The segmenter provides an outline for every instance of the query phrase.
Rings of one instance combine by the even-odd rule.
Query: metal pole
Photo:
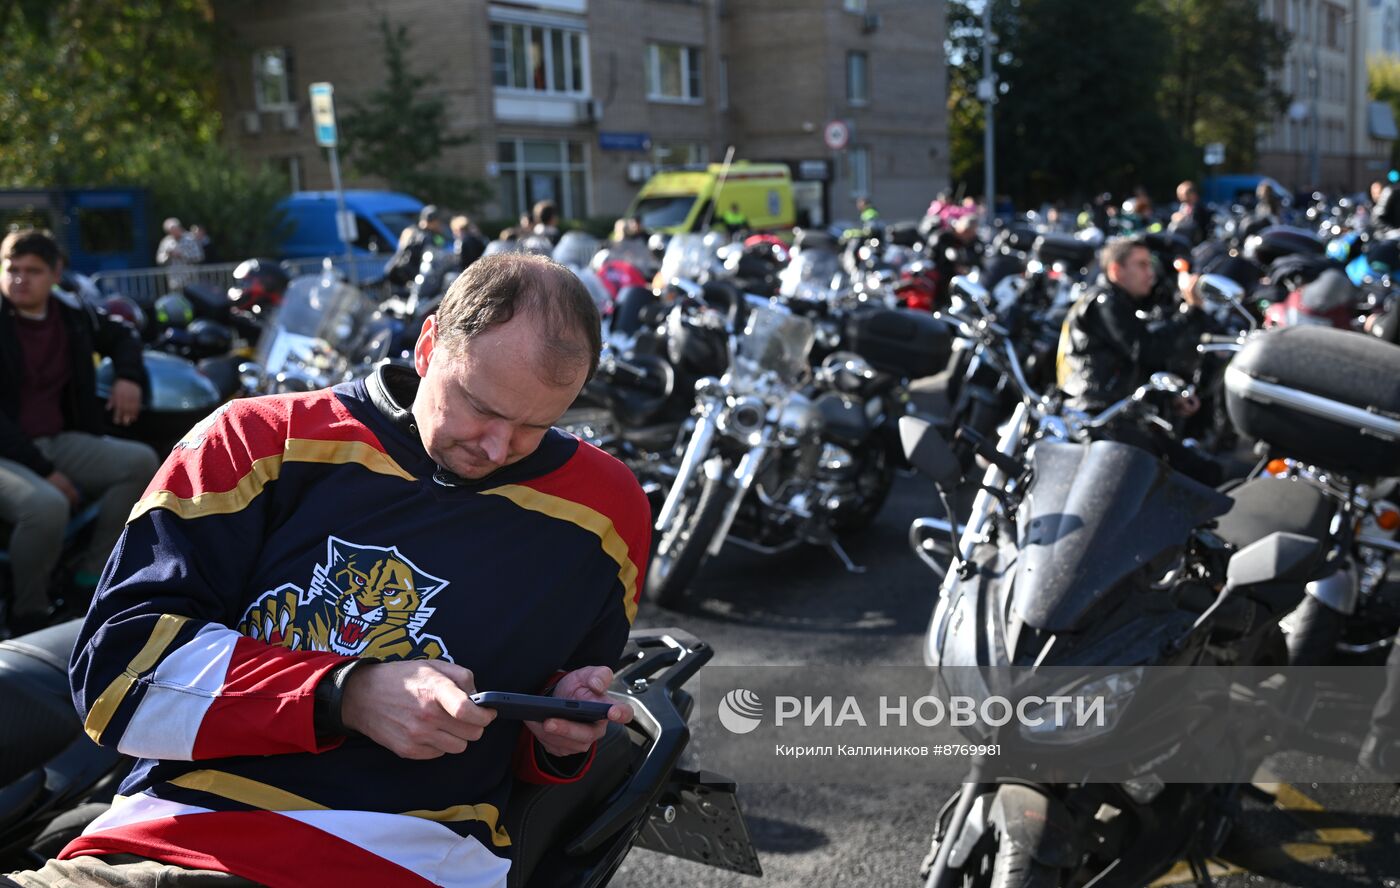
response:
[[[337,147],[328,146],[330,171],[337,202],[337,232],[340,237],[345,248],[345,257],[351,285],[358,287],[358,268],[353,256],[352,242],[341,229],[342,224],[341,220],[348,217],[341,180]]]
[[[1311,28],[1312,50],[1312,58],[1310,74],[1311,82],[1312,114],[1312,133],[1309,169],[1309,174],[1311,181],[1307,187],[1318,190],[1321,186],[1320,153],[1320,117],[1319,113],[1321,76],[1319,47],[1320,41],[1322,2],[1315,0],[1312,6],[1312,24]]]
[[[984,113],[984,198],[987,216],[983,223],[990,224],[995,215],[996,198],[995,183],[995,143],[993,106],[995,102],[996,86],[994,81],[992,60],[996,39],[992,31],[992,0],[983,0],[982,22],[983,30],[983,81],[985,93]]]

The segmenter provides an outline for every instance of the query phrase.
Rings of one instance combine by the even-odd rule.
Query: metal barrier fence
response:
[[[197,287],[222,294],[232,286],[234,270],[242,263],[211,263],[197,265],[104,271],[91,275],[93,282],[104,295],[123,295],[144,306],[149,306],[166,294],[188,287]],[[386,260],[376,257],[357,257],[353,260],[362,288],[371,293],[383,278],[383,267]],[[285,260],[280,264],[291,278],[320,272],[327,259],[314,257]],[[350,269],[345,257],[330,257],[331,266],[346,278],[351,279]]]

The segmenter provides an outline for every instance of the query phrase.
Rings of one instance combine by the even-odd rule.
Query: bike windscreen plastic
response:
[[[1193,529],[1230,509],[1231,499],[1169,468],[1165,463],[1144,450],[1116,442],[1100,441],[1088,445],[1041,442],[1032,451],[1033,479],[1018,515],[1019,557],[1015,570],[1016,608],[1028,626],[1054,632],[1073,632],[1096,605],[1105,600],[1118,582],[1185,541]]]

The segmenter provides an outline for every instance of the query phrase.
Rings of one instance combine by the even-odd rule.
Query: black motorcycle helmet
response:
[[[200,358],[211,357],[227,353],[232,348],[233,336],[229,327],[208,319],[198,319],[190,323],[186,331],[189,337],[192,350]]]
[[[235,268],[232,285],[228,291],[228,299],[236,307],[246,310],[255,310],[261,307],[273,307],[279,304],[289,283],[289,277],[284,269],[275,261],[264,259],[248,259]]]

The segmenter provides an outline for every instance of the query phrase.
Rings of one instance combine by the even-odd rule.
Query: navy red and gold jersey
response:
[[[313,723],[313,690],[322,675],[350,657],[445,659],[473,670],[477,689],[538,693],[566,669],[617,662],[636,610],[650,540],[649,509],[639,486],[621,462],[555,429],[534,454],[480,481],[451,487],[434,481],[435,466],[414,434],[376,407],[363,381],[326,391],[234,401],[197,426],[171,454],[136,507],[105,571],[72,659],[73,696],[91,738],[139,759],[112,809],[63,851],[65,855],[132,853],[181,865],[229,872],[269,885],[503,885],[512,844],[500,821],[512,780],[554,781],[519,722],[497,720],[465,753],[426,761],[405,760],[363,737],[320,743]]]

